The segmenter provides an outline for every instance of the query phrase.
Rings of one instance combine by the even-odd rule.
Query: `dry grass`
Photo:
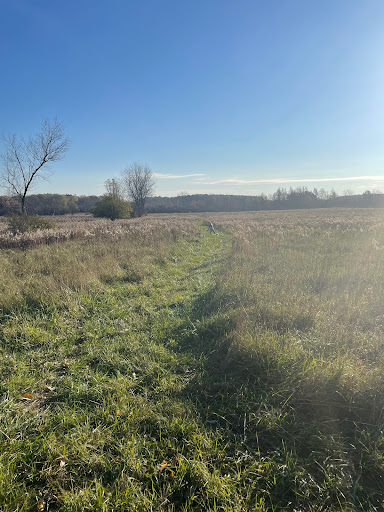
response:
[[[281,469],[289,462],[290,467],[285,497],[277,491],[272,499],[278,511],[290,498],[299,508],[313,506],[313,510],[381,510],[384,504],[382,485],[384,478],[383,453],[384,369],[384,212],[380,210],[313,210],[305,211],[226,215],[218,214],[213,220],[219,228],[228,230],[232,235],[232,251],[217,280],[216,301],[226,307],[234,322],[225,356],[221,355],[220,370],[244,383],[247,388],[248,405],[245,401],[238,411],[240,418],[244,413],[244,435],[248,437],[247,447],[249,451],[261,449],[269,464],[279,462]],[[224,409],[219,407],[218,414],[225,416]],[[279,445],[285,449],[273,454]],[[303,499],[307,492],[311,498]]]
[[[234,233],[241,232],[254,236],[261,235],[279,235],[284,236],[289,232],[294,231],[301,234],[318,230],[325,231],[335,230],[340,231],[354,231],[367,230],[371,232],[377,228],[382,228],[384,220],[384,209],[349,209],[335,208],[331,209],[294,210],[282,211],[269,211],[229,213],[213,213],[208,215],[215,225],[223,229],[227,229]]]
[[[133,279],[145,274],[154,263],[160,262],[167,253],[170,243],[199,234],[195,218],[155,217],[118,221],[98,220],[74,216],[61,219],[58,229],[25,234],[13,237],[9,233],[3,234],[2,243],[13,248],[0,250],[0,307],[6,308],[15,302],[50,301],[54,295],[61,296],[69,291],[84,291],[115,278]],[[68,243],[56,243],[64,241]]]
[[[74,240],[82,240],[104,239],[119,240],[124,238],[156,240],[168,234],[176,239],[183,234],[188,234],[197,217],[187,215],[178,217],[174,215],[162,215],[144,217],[136,219],[119,220],[113,221],[106,219],[96,219],[89,215],[48,216],[47,218],[57,225],[56,229],[40,230],[30,233],[20,234],[15,236],[7,230],[7,225],[5,221],[0,222],[0,249],[12,248],[21,249],[36,247],[40,245],[64,242]]]

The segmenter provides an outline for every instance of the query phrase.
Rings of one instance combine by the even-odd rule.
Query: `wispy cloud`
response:
[[[192,177],[197,177],[204,176],[204,174],[192,174],[178,175],[159,173],[153,173],[154,177],[162,179],[176,179]]]
[[[279,178],[263,179],[251,180],[234,178],[230,178],[221,180],[211,181],[201,181],[201,184],[210,185],[222,184],[226,183],[231,184],[281,184],[297,183],[318,182],[332,182],[355,181],[371,180],[380,181],[384,181],[384,176],[355,176],[351,177],[322,178]]]
[[[375,183],[373,184],[369,184],[371,185],[366,184],[361,186],[354,187],[357,189],[367,189],[372,188],[372,189],[376,188],[380,186],[382,186],[383,185],[379,183]]]

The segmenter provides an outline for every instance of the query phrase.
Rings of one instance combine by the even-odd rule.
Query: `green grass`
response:
[[[51,510],[56,511],[270,511],[383,510],[384,440],[383,428],[384,388],[382,308],[384,260],[381,245],[384,229],[377,223],[374,230],[360,230],[359,213],[354,212],[356,229],[331,225],[328,211],[310,227],[300,232],[294,224],[274,232],[268,225],[265,232],[229,227],[216,237],[196,227],[187,235],[136,243],[128,249],[124,238],[114,245],[79,242],[2,254],[4,276],[13,275],[23,283],[18,294],[10,290],[1,298],[0,351],[0,510],[13,511]],[[80,258],[81,286],[67,272]],[[254,217],[247,217],[250,227]]]
[[[221,479],[207,468],[203,453],[219,453],[213,434],[205,432],[196,415],[194,406],[184,395],[185,389],[201,369],[203,362],[187,352],[180,352],[176,334],[193,329],[190,313],[193,301],[213,285],[220,255],[225,251],[226,239],[206,236],[176,243],[143,275],[134,278],[129,274],[110,279],[101,289],[80,295],[73,292],[62,298],[16,307],[4,315],[1,330],[1,423],[0,502],[4,510],[35,510],[39,498],[52,510],[150,510],[153,506],[167,511],[172,502],[178,507],[200,506],[204,502],[214,504],[218,495],[226,494],[215,481]],[[168,465],[160,469],[164,459]],[[200,450],[203,457],[195,457]]]

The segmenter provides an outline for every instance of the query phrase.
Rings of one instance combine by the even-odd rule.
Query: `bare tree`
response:
[[[122,187],[122,186],[118,179],[114,178],[112,179],[107,179],[105,182],[105,186],[107,195],[113,196],[117,197],[121,199],[123,198]]]
[[[141,216],[145,213],[145,209],[147,198],[153,194],[155,184],[153,174],[150,169],[146,164],[142,164],[135,162],[123,171],[122,178],[126,194],[133,204],[136,216]]]
[[[40,178],[46,179],[49,175],[49,164],[60,160],[68,149],[69,145],[69,140],[65,136],[63,127],[55,118],[53,122],[47,120],[43,121],[40,132],[26,140],[15,135],[4,137],[2,139],[5,146],[5,151],[1,156],[3,165],[0,174],[1,180],[10,193],[19,197],[21,203],[22,213],[26,213],[25,200],[28,192],[36,181]]]

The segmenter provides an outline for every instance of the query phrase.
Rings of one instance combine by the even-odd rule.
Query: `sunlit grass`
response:
[[[13,511],[52,510],[69,511],[159,511],[382,510],[384,505],[383,478],[384,459],[383,412],[384,408],[383,319],[384,224],[381,211],[338,211],[210,214],[219,236],[213,236],[192,217],[167,216],[139,221],[134,235],[130,230],[120,237],[108,236],[38,247],[29,251],[9,250],[0,253],[2,323],[0,327],[0,509]]]

